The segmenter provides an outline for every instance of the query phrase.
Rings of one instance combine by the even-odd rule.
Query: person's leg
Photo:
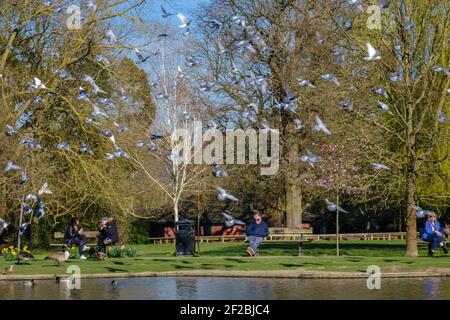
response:
[[[249,240],[249,245],[251,249],[252,249],[255,254],[257,249],[258,243],[258,237],[252,236],[252,238],[250,242]]]
[[[104,238],[101,234],[97,236],[98,240],[98,246],[100,247],[100,251],[102,252],[106,252],[106,247],[104,243]]]
[[[247,249],[247,253],[252,256],[255,254],[255,239],[257,239],[253,236],[249,236],[248,239],[248,243],[249,245]]]
[[[254,252],[255,250],[255,257],[256,255],[256,254],[258,247],[262,244],[263,240],[263,238],[261,237],[255,237],[255,239],[254,243],[255,247]]]

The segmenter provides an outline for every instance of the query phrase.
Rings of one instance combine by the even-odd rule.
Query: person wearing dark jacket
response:
[[[428,256],[433,256],[436,248],[440,246],[445,254],[449,253],[448,252],[444,239],[444,232],[439,222],[436,218],[436,214],[433,212],[429,212],[427,215],[427,220],[425,224],[423,231],[422,229],[421,239],[429,243],[429,251]]]
[[[83,230],[80,226],[80,219],[75,217],[71,217],[70,223],[67,228],[64,237],[65,241],[64,245],[67,246],[78,246],[79,248],[80,260],[81,258],[83,260],[87,258],[84,256],[84,251],[88,249],[86,246],[87,242],[86,238],[83,234]]]
[[[117,235],[117,233],[114,225],[108,218],[104,217],[103,217],[100,222],[100,229],[98,233],[97,234],[98,244],[102,252],[106,252],[106,246],[118,242]]]
[[[251,256],[256,256],[257,249],[262,242],[265,237],[269,234],[268,226],[266,222],[262,220],[260,213],[255,213],[254,216],[255,221],[249,224],[246,232],[248,239],[249,246],[247,249],[247,253]]]

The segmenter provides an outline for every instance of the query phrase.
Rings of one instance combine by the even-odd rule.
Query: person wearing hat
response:
[[[106,248],[109,244],[113,243],[114,230],[112,225],[107,217],[102,217],[100,221],[100,229],[98,233],[97,234],[98,244],[102,252],[106,252]]]
[[[431,211],[426,212],[427,220],[424,227],[423,232],[421,236],[421,239],[429,243],[429,251],[428,256],[433,256],[435,251],[438,246],[442,248],[443,251],[446,255],[448,252],[444,239],[444,232],[439,222],[436,217],[435,213]]]

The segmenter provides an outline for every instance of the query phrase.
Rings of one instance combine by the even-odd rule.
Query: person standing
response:
[[[268,224],[264,221],[263,221],[260,213],[255,213],[253,217],[254,217],[255,221],[249,224],[246,233],[248,237],[248,241],[249,245],[246,251],[249,256],[256,256],[257,249],[263,241],[265,237],[267,237],[269,233]]]
[[[436,248],[440,246],[445,254],[449,253],[448,252],[444,239],[444,232],[439,222],[436,218],[436,214],[433,212],[429,212],[427,215],[427,220],[424,227],[421,237],[421,239],[429,243],[429,251],[428,256],[433,256]]]

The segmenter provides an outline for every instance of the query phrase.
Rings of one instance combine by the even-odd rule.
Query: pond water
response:
[[[368,290],[366,284],[366,279],[288,279],[266,278],[232,278],[210,277],[150,277],[142,278],[115,279],[117,286],[112,286],[111,279],[87,279],[81,280],[81,289],[68,289],[66,283],[57,283],[53,280],[37,280],[35,286],[31,287],[24,286],[23,281],[0,281],[0,299],[130,299],[137,300],[148,299],[152,300],[165,299],[190,299],[197,300],[211,299],[215,300],[272,299],[450,299],[450,278],[415,278],[381,279],[381,290]]]

